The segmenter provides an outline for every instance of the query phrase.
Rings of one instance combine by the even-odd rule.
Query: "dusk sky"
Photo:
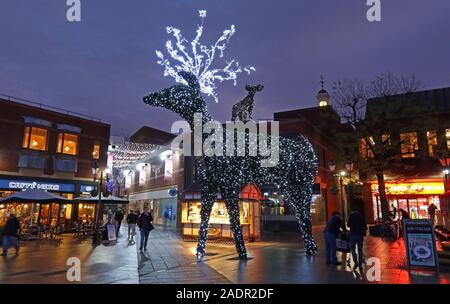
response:
[[[223,121],[230,118],[232,105],[245,96],[245,84],[262,83],[266,88],[256,96],[254,118],[259,119],[272,118],[274,112],[316,105],[315,95],[320,88],[319,81],[320,75],[324,75],[330,92],[333,80],[356,77],[368,80],[381,73],[388,72],[399,75],[414,75],[429,88],[450,87],[450,0],[382,0],[382,22],[369,23],[366,18],[366,0],[134,0],[82,0],[82,21],[69,23],[66,18],[66,0],[0,0],[0,93],[11,95],[98,117],[112,125],[112,135],[129,135],[142,126],[147,125],[169,131],[172,123],[178,117],[166,110],[148,107],[141,98],[149,92],[158,91],[175,83],[171,77],[163,77],[163,68],[156,63],[155,49],[164,50],[165,41],[169,38],[164,28],[169,25],[179,27],[187,38],[192,38],[199,20],[197,10],[202,9],[208,10],[202,43],[213,43],[227,27],[233,24],[238,28],[225,53],[225,59],[238,59],[239,63],[253,65],[257,71],[249,75],[241,74],[235,87],[231,82],[219,84],[219,104],[211,98],[206,98],[214,118]]]

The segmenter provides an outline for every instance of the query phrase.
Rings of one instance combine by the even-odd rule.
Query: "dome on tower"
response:
[[[330,95],[324,88],[324,84],[325,82],[323,77],[321,77],[321,82],[320,82],[322,87],[320,91],[317,93],[316,97],[318,104],[319,107],[324,107],[329,105],[330,103],[331,96]]]

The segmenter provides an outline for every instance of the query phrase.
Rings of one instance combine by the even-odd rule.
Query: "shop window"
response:
[[[66,133],[59,133],[58,136],[58,140],[57,153],[59,153],[71,155],[77,155],[78,141],[78,135],[74,134]]]
[[[417,133],[415,132],[412,132],[408,133],[404,133],[400,134],[401,149],[402,157],[403,158],[412,158],[416,157],[418,149],[418,142]]]
[[[47,146],[48,130],[46,129],[34,127],[26,127],[25,129],[22,147],[28,149],[36,150],[41,151],[45,151],[47,150]]]
[[[139,168],[139,185],[141,186],[146,184],[147,180],[147,175],[148,165],[146,164],[142,164]]]
[[[93,159],[98,160],[100,156],[100,144],[96,142],[93,147],[93,153],[92,151]]]
[[[165,160],[164,169],[164,179],[172,179],[173,175],[173,158],[172,156],[168,156]]]
[[[450,129],[446,129],[446,133],[447,145],[447,149],[450,150]]]
[[[427,136],[428,150],[429,156],[434,157],[436,153],[437,145],[437,136],[436,131],[429,131],[427,132]]]
[[[125,189],[127,189],[131,188],[133,176],[133,173],[129,172],[125,174]]]
[[[78,209],[78,221],[82,222],[84,224],[89,224],[93,222],[95,214],[95,204],[79,204]]]

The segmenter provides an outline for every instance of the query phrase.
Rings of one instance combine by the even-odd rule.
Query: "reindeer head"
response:
[[[143,98],[144,103],[157,107],[162,107],[180,115],[182,118],[186,119],[189,123],[193,122],[194,113],[201,113],[206,116],[207,112],[207,107],[205,102],[201,95],[200,86],[196,77],[192,73],[181,71],[179,74],[187,84],[177,84],[161,91],[149,94]]]
[[[255,95],[256,93],[257,92],[262,91],[264,87],[263,85],[259,84],[254,86],[248,85],[246,85],[246,89],[251,95]]]

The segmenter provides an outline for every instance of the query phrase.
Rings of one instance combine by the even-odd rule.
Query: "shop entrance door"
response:
[[[418,200],[414,198],[415,199],[408,199],[409,208],[409,212],[411,219],[417,219],[419,218],[418,209]]]

